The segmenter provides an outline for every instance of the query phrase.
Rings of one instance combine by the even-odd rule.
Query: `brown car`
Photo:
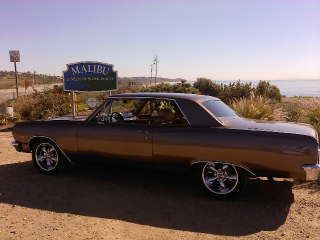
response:
[[[311,126],[303,124],[276,122],[264,122],[245,119],[240,117],[219,99],[204,95],[173,93],[131,93],[115,95],[111,97],[87,118],[81,118],[65,117],[52,120],[47,120],[17,123],[13,130],[14,140],[13,144],[18,151],[32,152],[34,166],[42,172],[47,173],[53,173],[59,170],[65,162],[87,161],[92,163],[96,160],[109,161],[113,160],[120,161],[125,160],[155,164],[168,163],[174,166],[187,166],[196,169],[203,188],[216,197],[229,196],[240,191],[248,177],[276,177],[295,178],[301,180],[317,180],[320,167],[318,157],[318,134]]]

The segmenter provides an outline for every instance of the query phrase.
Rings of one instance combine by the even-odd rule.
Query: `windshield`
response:
[[[234,117],[238,115],[231,109],[231,108],[221,101],[217,100],[209,100],[202,103],[202,105],[210,112],[215,116],[218,117]]]

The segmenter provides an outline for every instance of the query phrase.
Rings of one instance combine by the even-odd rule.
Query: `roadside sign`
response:
[[[19,50],[9,50],[10,62],[20,62],[20,54]]]
[[[67,70],[63,72],[64,82],[64,91],[102,91],[113,90],[117,88],[117,72],[113,70],[113,65],[97,62],[88,61],[84,62],[79,62],[75,63],[67,64]]]
[[[86,102],[87,102],[87,104],[91,109],[95,109],[93,108],[97,107],[98,103],[98,100],[97,99],[93,97],[89,97]]]

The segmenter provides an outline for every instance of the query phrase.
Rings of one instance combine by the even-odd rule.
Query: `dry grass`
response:
[[[292,97],[290,98],[284,98],[282,104],[281,103],[283,112],[286,114],[286,120],[288,121],[297,122],[301,122],[311,124],[319,133],[320,131],[320,98],[318,97]]]
[[[256,119],[270,120],[274,119],[274,106],[269,99],[267,99],[261,96],[256,97],[252,95],[251,97],[247,98],[242,98],[240,99],[241,100],[235,101],[231,104],[232,108],[242,116],[247,118]]]

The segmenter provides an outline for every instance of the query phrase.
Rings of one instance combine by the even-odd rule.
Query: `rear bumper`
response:
[[[12,141],[11,145],[12,143],[12,146],[17,150],[15,151],[22,152],[29,152],[29,149],[28,144],[26,144],[16,141]]]
[[[314,181],[318,179],[319,178],[320,168],[320,164],[316,164],[314,165],[304,165],[303,168],[305,172],[306,177],[306,181]]]
[[[314,181],[319,179],[320,173],[320,149],[318,149],[318,160],[317,164],[312,165],[314,164],[303,165],[303,169],[305,173],[305,180],[308,181]]]

